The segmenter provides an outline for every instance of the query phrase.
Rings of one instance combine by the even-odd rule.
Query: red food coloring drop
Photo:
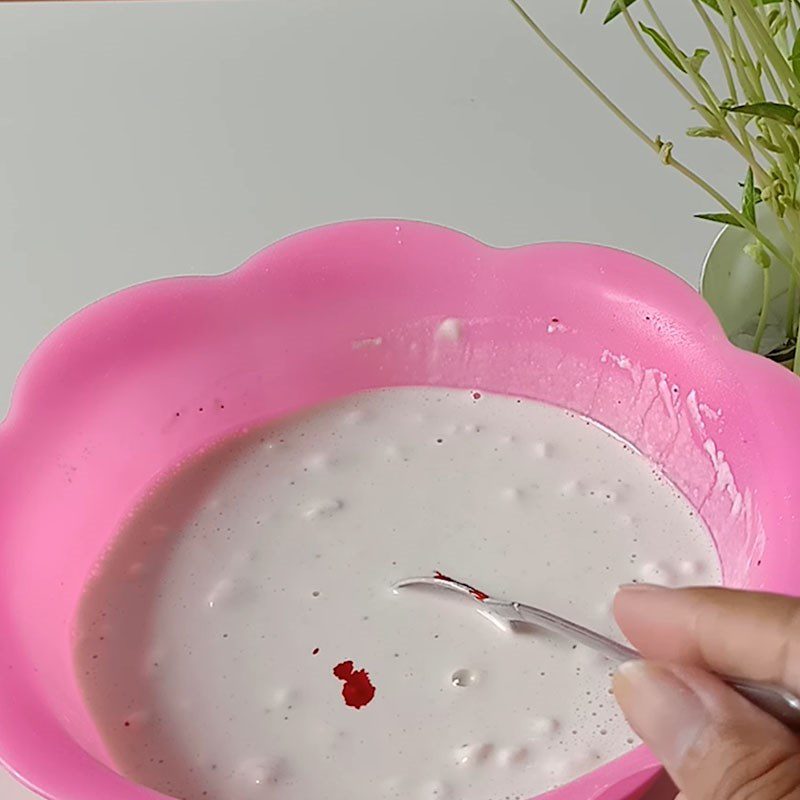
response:
[[[337,665],[333,670],[334,676],[345,683],[341,693],[347,706],[359,709],[371,702],[375,695],[376,691],[370,680],[369,675],[365,670],[354,670],[354,665],[352,661],[346,661]]]
[[[318,647],[317,647],[313,649],[312,654],[312,655],[316,655],[320,652],[320,648]]]
[[[473,392],[472,396],[474,400],[478,400],[481,399],[482,396],[480,392],[474,391],[476,392]]]

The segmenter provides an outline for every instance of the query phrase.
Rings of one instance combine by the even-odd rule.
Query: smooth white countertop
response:
[[[38,341],[62,319],[86,303],[132,283],[168,274],[225,272],[274,239],[306,227],[347,218],[384,216],[428,220],[459,228],[495,245],[510,245],[539,240],[581,240],[613,245],[650,257],[694,283],[715,228],[691,219],[691,213],[718,209],[630,136],[542,46],[503,0],[199,0],[195,2],[0,3],[0,293],[0,417],[5,412],[15,374]],[[608,2],[595,0],[593,13],[579,18],[575,1],[531,0],[529,6],[552,34],[648,130],[676,140],[676,151],[735,197],[739,166],[718,144],[680,138],[692,115],[636,50],[622,24],[602,28],[599,19]],[[701,44],[687,5],[670,11],[685,50]],[[31,800],[32,795],[0,773],[0,800]]]

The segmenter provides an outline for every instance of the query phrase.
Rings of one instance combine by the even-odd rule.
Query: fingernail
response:
[[[668,769],[679,766],[687,753],[698,740],[706,726],[708,719],[706,709],[698,696],[667,667],[640,660],[623,663],[619,668],[614,683],[615,695],[630,725]]]
[[[672,591],[671,587],[655,584],[636,582],[632,583],[627,583],[623,584],[619,587],[620,591],[624,591],[628,592],[633,591]]]

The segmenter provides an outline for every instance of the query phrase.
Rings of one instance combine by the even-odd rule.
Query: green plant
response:
[[[771,273],[775,268],[790,270],[790,288],[783,313],[786,340],[779,348],[764,354],[782,362],[789,361],[800,375],[800,349],[797,345],[800,295],[800,28],[800,0],[690,0],[708,39],[689,54],[676,42],[650,0],[614,0],[605,21],[622,20],[646,56],[699,116],[700,125],[686,130],[688,137],[717,140],[732,148],[741,158],[746,169],[741,203],[732,203],[725,195],[676,157],[673,142],[648,134],[602,90],[553,42],[518,0],[508,0],[533,31],[633,134],[653,150],[665,164],[705,191],[720,206],[718,211],[696,215],[704,220],[744,227],[753,237],[745,252],[763,269],[763,297],[752,350],[760,352],[771,299]],[[762,202],[777,218],[780,235],[790,251],[758,228],[756,206]],[[711,62],[718,62],[720,78],[717,82],[707,76]],[[586,9],[589,0],[580,0],[580,14]]]

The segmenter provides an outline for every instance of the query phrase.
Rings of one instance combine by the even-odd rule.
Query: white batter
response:
[[[720,571],[710,538],[683,498],[631,449],[587,421],[542,404],[464,391],[397,389],[361,395],[229,443],[184,469],[139,510],[98,570],[79,611],[77,662],[87,700],[119,769],[134,779],[185,800],[306,800],[317,796],[332,800],[500,800],[529,797],[576,777],[627,751],[634,743],[609,694],[608,665],[599,656],[545,633],[507,634],[482,618],[469,601],[409,590],[395,596],[389,586],[398,579],[441,571],[498,595],[537,604],[612,633],[609,603],[620,582],[717,583]]]

